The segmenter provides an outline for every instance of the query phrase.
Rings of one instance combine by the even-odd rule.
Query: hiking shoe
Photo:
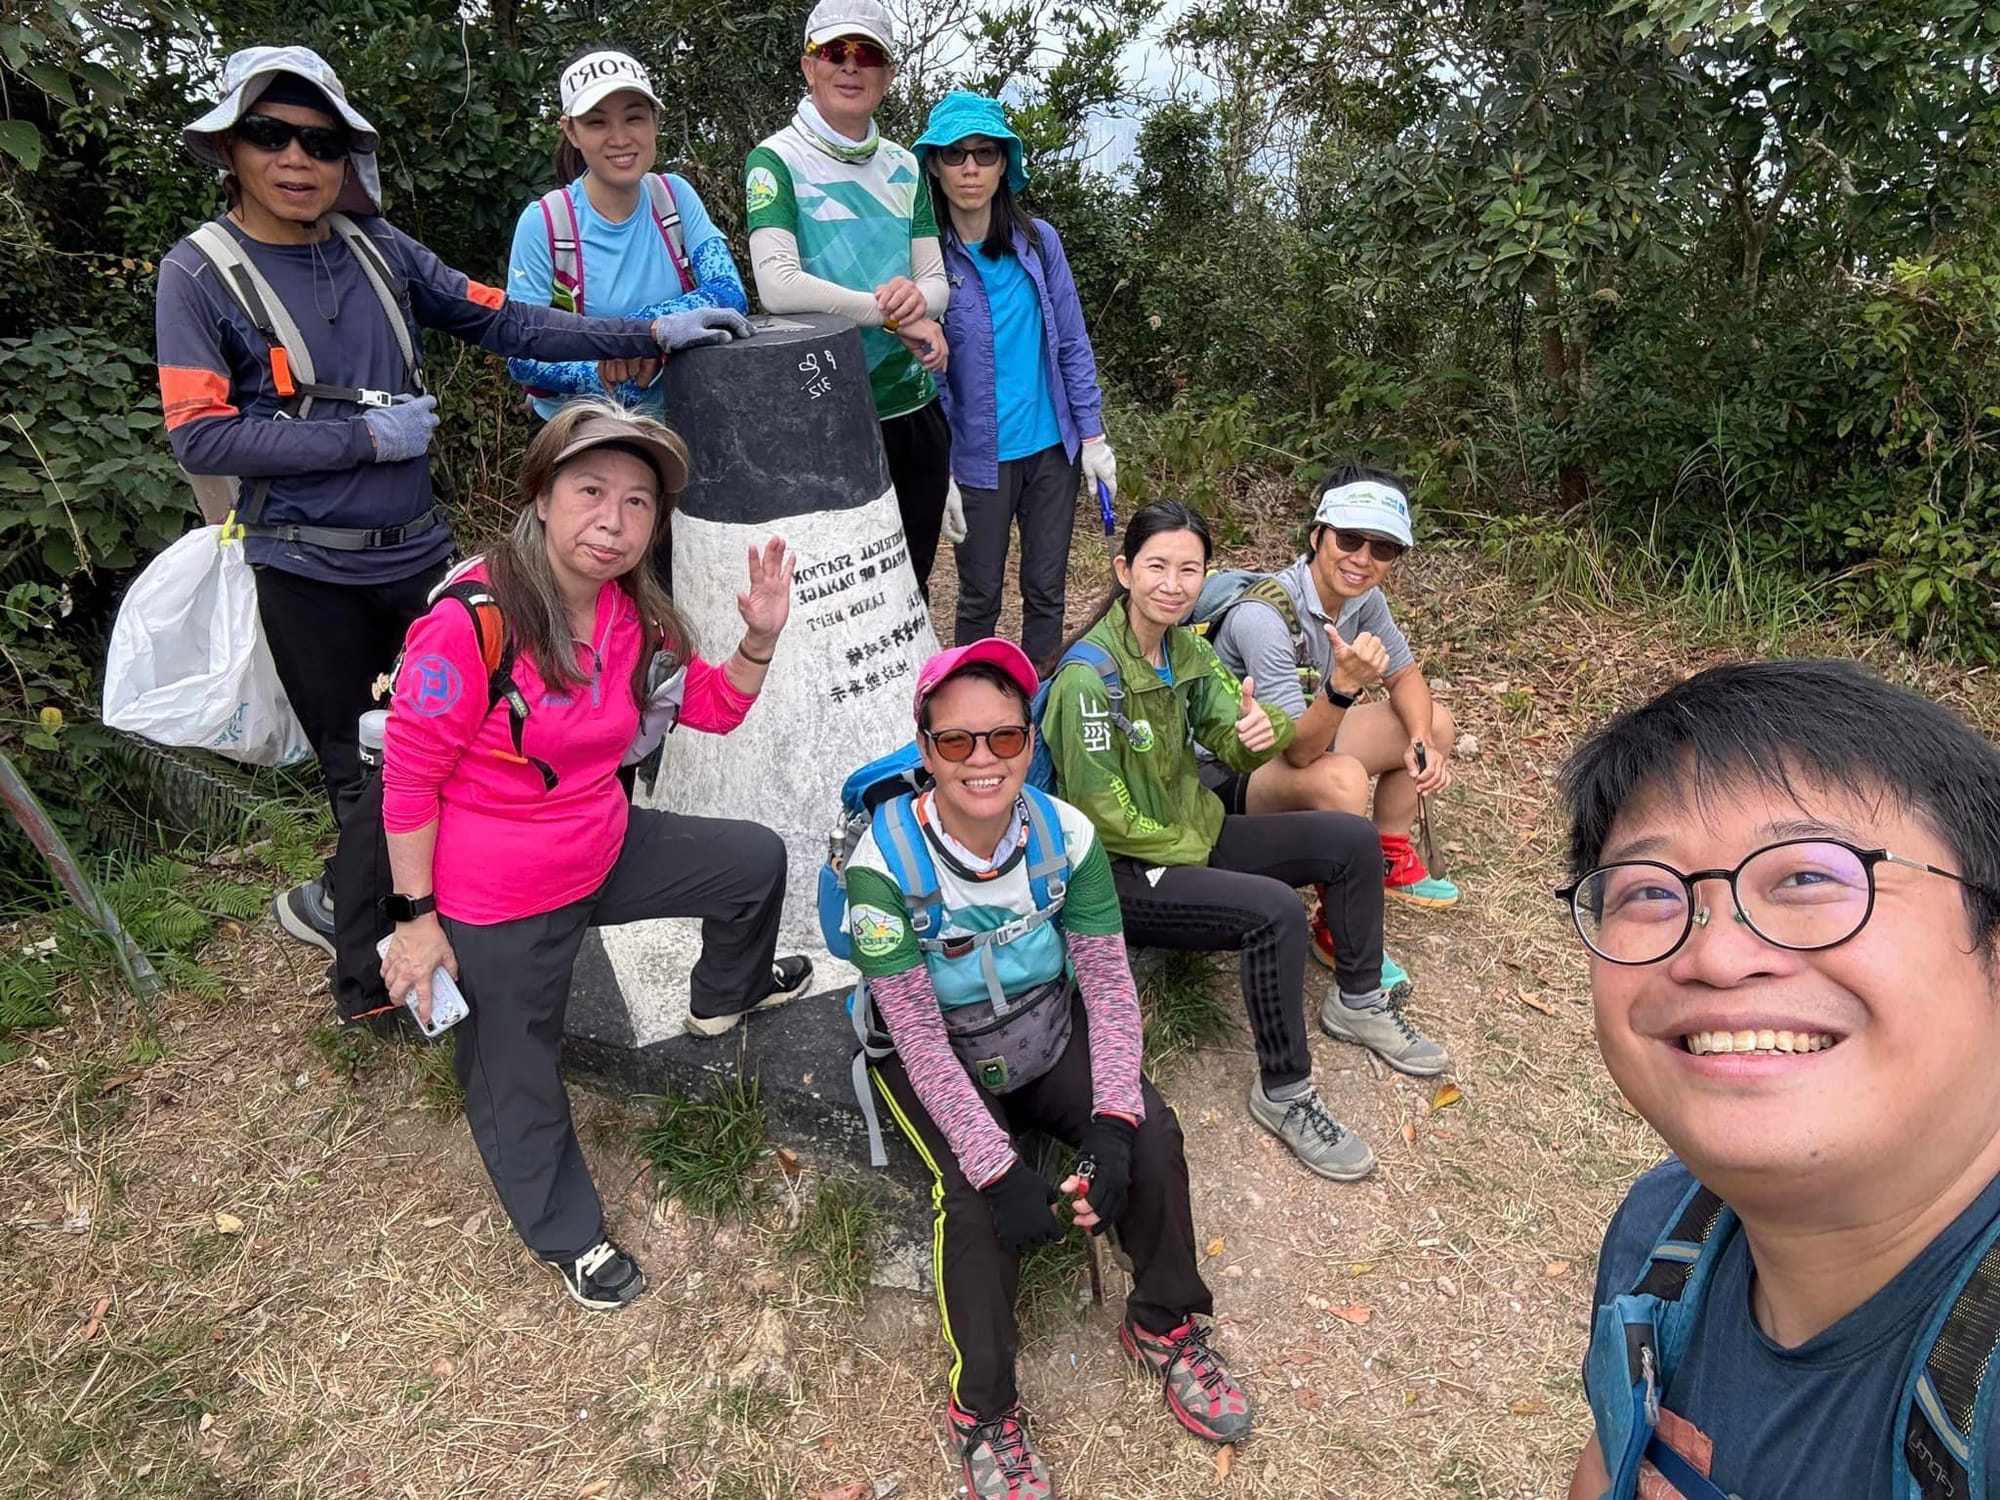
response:
[[[812,979],[813,967],[809,959],[801,955],[789,955],[777,958],[771,970],[770,986],[764,997],[746,1010],[719,1017],[700,1016],[690,1011],[686,1021],[686,1029],[691,1034],[704,1037],[719,1037],[734,1029],[748,1013],[782,1006],[803,992]]]
[[[1320,1013],[1321,1028],[1331,1038],[1368,1048],[1395,1070],[1415,1077],[1433,1077],[1448,1071],[1451,1059],[1443,1048],[1420,1033],[1404,1014],[1399,999],[1385,995],[1381,1003],[1363,1010],[1345,1005],[1336,990],[1325,998]]]
[[[330,955],[334,954],[334,915],[331,902],[326,896],[322,879],[315,878],[283,892],[273,900],[273,914],[278,924],[287,934],[300,941],[317,947]]]
[[[1165,1404],[1181,1425],[1200,1438],[1217,1443],[1234,1443],[1248,1436],[1252,1425],[1249,1399],[1225,1367],[1219,1354],[1207,1343],[1208,1331],[1189,1318],[1167,1334],[1151,1334],[1128,1317],[1120,1325],[1120,1343],[1129,1356],[1163,1381]]]
[[[563,1279],[570,1297],[584,1307],[599,1311],[616,1310],[639,1296],[646,1288],[644,1275],[633,1260],[608,1239],[604,1239],[571,1261],[543,1261]]]
[[[1409,836],[1383,835],[1382,839],[1385,875],[1385,896],[1419,908],[1440,909],[1454,905],[1460,898],[1459,888],[1451,881],[1431,875]]]
[[[1026,1415],[1018,1401],[996,1416],[983,1420],[961,1409],[953,1399],[947,1405],[947,1425],[954,1451],[959,1455],[968,1500],[1053,1500],[1055,1493],[1043,1462],[1033,1448],[1026,1425]]]
[[[1327,1110],[1314,1089],[1310,1088],[1298,1098],[1283,1101],[1268,1099],[1260,1083],[1253,1082],[1249,1094],[1249,1114],[1278,1137],[1309,1170],[1332,1181],[1356,1181],[1373,1171],[1377,1160],[1367,1143],[1340,1125]]]
[[[1316,961],[1330,971],[1336,968],[1335,948],[1330,931],[1325,921],[1323,904],[1316,900],[1309,921],[1312,944],[1311,951]],[[1384,951],[1380,983],[1385,994],[1400,1000],[1415,992],[1413,982],[1407,972]]]

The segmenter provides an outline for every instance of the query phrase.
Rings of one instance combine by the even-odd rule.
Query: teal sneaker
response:
[[[1313,956],[1318,963],[1329,970],[1336,969],[1335,950],[1330,931],[1324,919],[1323,906],[1316,902],[1309,921]],[[1407,972],[1384,951],[1380,984],[1386,996],[1399,1001],[1414,993],[1413,982]]]
[[[1462,894],[1453,882],[1431,874],[1408,836],[1383,835],[1385,879],[1385,896],[1408,905],[1429,909],[1447,908],[1456,904]]]

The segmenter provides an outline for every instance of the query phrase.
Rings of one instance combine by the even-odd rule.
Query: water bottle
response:
[[[382,763],[386,728],[389,710],[373,709],[364,713],[359,720],[359,756],[363,765],[370,768],[379,768]]]

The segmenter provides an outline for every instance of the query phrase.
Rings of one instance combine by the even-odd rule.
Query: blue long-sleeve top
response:
[[[597,309],[645,319],[705,307],[721,307],[748,314],[747,295],[727,244],[692,185],[677,174],[665,174],[681,219],[683,244],[696,285],[686,290],[644,192],[635,210],[623,221],[608,221],[591,203],[584,174],[567,186],[577,221],[583,286],[579,310]],[[553,270],[548,223],[538,199],[525,207],[517,222],[510,257],[507,293],[510,300],[545,306],[553,299]],[[604,393],[594,361],[555,362],[516,358],[509,362],[509,374],[528,391],[533,408],[546,420],[568,396]],[[656,416],[664,416],[661,392],[626,382],[611,393],[621,401]]]
[[[176,458],[187,472],[271,479],[262,522],[370,529],[402,526],[425,515],[433,504],[429,460],[373,463],[373,443],[358,406],[320,398],[303,420],[284,420],[267,342],[198,248],[184,239],[163,257],[156,292],[156,349],[166,425]],[[584,318],[517,302],[447,266],[433,252],[376,216],[356,218],[387,259],[414,345],[423,327],[440,329],[495,353],[555,359],[641,357],[658,352],[648,322],[617,318]],[[404,392],[414,388],[392,326],[351,250],[336,236],[314,245],[276,245],[254,240],[223,220],[299,326],[320,384]],[[449,528],[439,526],[394,546],[347,552],[253,536],[246,544],[248,560],[312,578],[351,583],[391,581],[417,574],[449,553],[453,544]]]

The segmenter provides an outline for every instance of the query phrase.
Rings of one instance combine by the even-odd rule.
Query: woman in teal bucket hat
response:
[[[1041,668],[1050,665],[1062,638],[1066,571],[1080,471],[1115,497],[1116,461],[1103,432],[1098,374],[1073,278],[1054,227],[1026,213],[1016,198],[1027,182],[1021,141],[1009,127],[999,99],[955,90],[936,105],[914,150],[931,186],[951,293],[943,324],[951,355],[941,393],[952,434],[952,470],[963,501],[964,537],[956,545],[959,585],[955,639],[961,645],[994,634],[1004,586],[1010,533],[1018,519],[1021,535],[1022,647]]]

